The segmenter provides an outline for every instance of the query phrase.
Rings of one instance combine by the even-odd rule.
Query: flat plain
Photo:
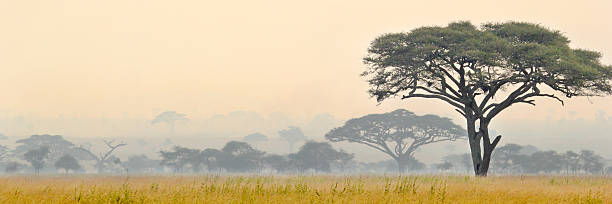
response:
[[[597,176],[490,176],[485,178],[463,175],[302,175],[212,175],[146,175],[130,176],[120,175],[110,176],[88,175],[39,175],[0,176],[0,203],[612,203],[612,177]]]

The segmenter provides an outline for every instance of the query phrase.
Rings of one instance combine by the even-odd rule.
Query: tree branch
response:
[[[439,95],[432,95],[424,94],[412,93],[408,95],[403,95],[401,99],[416,98],[427,98],[440,99],[459,109],[463,109],[465,107],[463,107],[459,104],[443,96]]]

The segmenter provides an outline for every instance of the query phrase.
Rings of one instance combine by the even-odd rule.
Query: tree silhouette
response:
[[[346,122],[344,126],[333,129],[324,136],[332,142],[344,141],[362,144],[382,152],[393,158],[397,163],[400,172],[404,172],[409,161],[414,159],[414,153],[420,147],[432,143],[444,141],[453,141],[465,136],[465,130],[452,122],[450,119],[431,115],[418,116],[411,112],[403,109],[399,109],[392,112],[381,114],[372,114],[350,120]]]
[[[24,165],[20,163],[15,161],[10,161],[12,162],[8,162],[5,166],[5,172],[8,173],[14,173],[18,171],[20,171],[18,170],[24,166]]]
[[[582,150],[581,149],[579,158],[580,158],[582,165],[582,169],[587,173],[595,173],[602,172],[604,169],[604,164],[602,163],[603,159],[602,157],[596,154],[591,150]]]
[[[265,155],[263,158],[263,162],[264,166],[270,169],[272,169],[276,171],[276,173],[279,173],[287,170],[290,168],[290,164],[286,156],[274,154],[269,154],[271,155]]]
[[[160,151],[161,159],[160,164],[163,166],[167,166],[173,169],[175,173],[183,171],[183,170],[187,165],[191,166],[191,167],[194,172],[198,172],[200,168],[202,162],[200,161],[201,151],[196,149],[192,149],[184,147],[179,146],[175,146],[171,151]]]
[[[127,172],[140,172],[149,173],[151,172],[158,167],[159,163],[160,162],[149,158],[145,155],[133,155],[128,157],[128,160],[123,163],[123,167],[125,168]]]
[[[163,123],[169,125],[169,131],[170,136],[174,136],[175,126],[176,122],[183,121],[188,121],[185,114],[179,113],[175,111],[166,111],[162,113],[161,113],[155,117],[152,121],[152,124]]]
[[[237,172],[244,172],[248,171],[259,170],[263,166],[262,159],[265,152],[258,150],[254,148],[246,142],[234,141],[229,141],[221,150],[221,154],[217,159],[219,165],[224,168],[228,171]]]
[[[5,160],[9,157],[10,151],[11,150],[7,147],[3,145],[0,145],[0,163],[4,162],[4,160]]]
[[[342,162],[347,163],[345,160],[352,160],[353,156],[352,154],[349,154],[343,151],[338,151],[334,149],[330,144],[326,142],[322,142],[308,141],[301,147],[299,151],[288,156],[297,169],[302,172],[312,169],[317,172],[330,172],[331,168],[334,163]]]
[[[484,24],[480,29],[468,22],[456,22],[444,27],[421,27],[406,33],[398,33],[384,34],[373,41],[364,60],[368,67],[362,76],[367,78],[370,88],[369,93],[380,102],[392,97],[398,97],[402,99],[421,98],[440,100],[452,106],[465,118],[475,175],[487,176],[492,152],[500,140],[502,135],[491,138],[489,134],[489,126],[493,118],[512,105],[522,103],[535,105],[535,98],[544,97],[564,101],[554,93],[562,94],[567,97],[607,95],[612,92],[612,67],[600,64],[601,54],[593,51],[569,48],[569,41],[561,32],[551,30],[536,24],[513,22]]]
[[[127,145],[127,144],[122,142],[118,143],[115,143],[115,140],[105,140],[104,142],[108,149],[107,151],[103,153],[99,153],[99,155],[96,155],[89,150],[82,147],[77,147],[78,150],[82,153],[89,156],[95,160],[96,160],[96,164],[94,165],[96,168],[98,173],[102,173],[103,172],[105,167],[113,162],[111,159],[113,157],[112,153],[118,148]]]
[[[35,149],[27,151],[24,155],[25,160],[29,162],[34,169],[37,175],[44,166],[45,162],[45,160],[48,156],[50,152],[48,147],[44,146],[37,149]]]
[[[280,130],[278,133],[280,137],[288,142],[290,147],[290,152],[294,152],[294,147],[295,143],[302,141],[304,141],[307,139],[306,137],[300,128],[295,126],[291,126],[286,129]]]
[[[268,140],[268,138],[267,136],[260,133],[253,133],[248,135],[247,135],[243,137],[243,141],[247,142],[251,144],[256,145],[257,143],[264,142]]]
[[[64,155],[65,156],[60,157],[60,159],[55,162],[54,166],[59,169],[64,169],[66,174],[71,170],[75,171],[81,169],[81,167],[77,160],[72,156],[68,154]]]
[[[16,143],[21,144],[15,148],[15,155],[22,155],[31,150],[39,149],[42,147],[46,147],[49,152],[46,158],[50,163],[54,162],[62,156],[66,154],[70,154],[78,159],[86,159],[87,157],[77,153],[77,152],[73,143],[65,139],[60,135],[51,135],[46,134],[42,135],[33,135],[27,138],[17,140]]]
[[[499,170],[500,170],[504,173],[516,172],[520,166],[516,163],[520,160],[520,152],[523,147],[519,145],[515,144],[506,144],[506,145],[499,147],[495,151],[492,156],[494,160],[493,162]]]

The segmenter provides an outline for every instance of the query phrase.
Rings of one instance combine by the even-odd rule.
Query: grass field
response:
[[[227,176],[205,175],[183,176],[34,176],[0,176],[0,203],[408,203],[612,203],[612,178],[606,177],[556,176],[491,176],[487,178],[478,178],[471,176],[447,175],[395,176],[327,176],[323,175],[311,176]]]

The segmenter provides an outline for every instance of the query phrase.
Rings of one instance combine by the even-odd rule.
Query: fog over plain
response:
[[[261,132],[275,138],[278,130],[290,125],[301,126],[309,138],[322,141],[325,131],[351,118],[403,108],[419,114],[436,114],[452,118],[462,125],[459,114],[448,106],[439,102],[422,99],[406,101],[386,101],[379,105],[366,93],[367,85],[359,75],[366,68],[361,61],[371,40],[382,33],[408,31],[419,26],[442,25],[459,20],[471,20],[474,24],[512,20],[534,22],[563,32],[572,42],[572,47],[601,51],[603,64],[612,64],[612,15],[609,11],[612,2],[604,0],[572,1],[438,1],[434,3],[402,1],[316,1],[299,2],[277,1],[176,1],[169,5],[166,1],[82,1],[76,0],[54,1],[18,1],[0,0],[0,132],[9,138],[0,142],[12,145],[14,140],[34,134],[59,134],[76,141],[100,143],[102,138],[121,138],[135,145],[119,155],[151,150],[151,146],[136,147],[140,140],[159,145],[168,134],[168,126],[150,124],[154,116],[169,109],[185,114],[191,120],[177,125],[173,143],[195,147],[218,147],[228,140],[236,139],[253,132]],[[492,128],[504,136],[501,143],[530,144],[542,149],[565,150],[592,149],[607,158],[612,158],[612,150],[606,148],[612,141],[612,97],[568,98],[564,107],[552,99],[537,100],[537,106],[515,105],[493,121]],[[467,141],[454,142],[452,148],[446,144],[427,146],[416,156],[430,164],[449,152],[467,152]],[[369,161],[388,159],[383,155],[355,145],[333,144],[357,155],[356,160]],[[272,152],[286,151],[283,143],[272,140],[259,148]]]

